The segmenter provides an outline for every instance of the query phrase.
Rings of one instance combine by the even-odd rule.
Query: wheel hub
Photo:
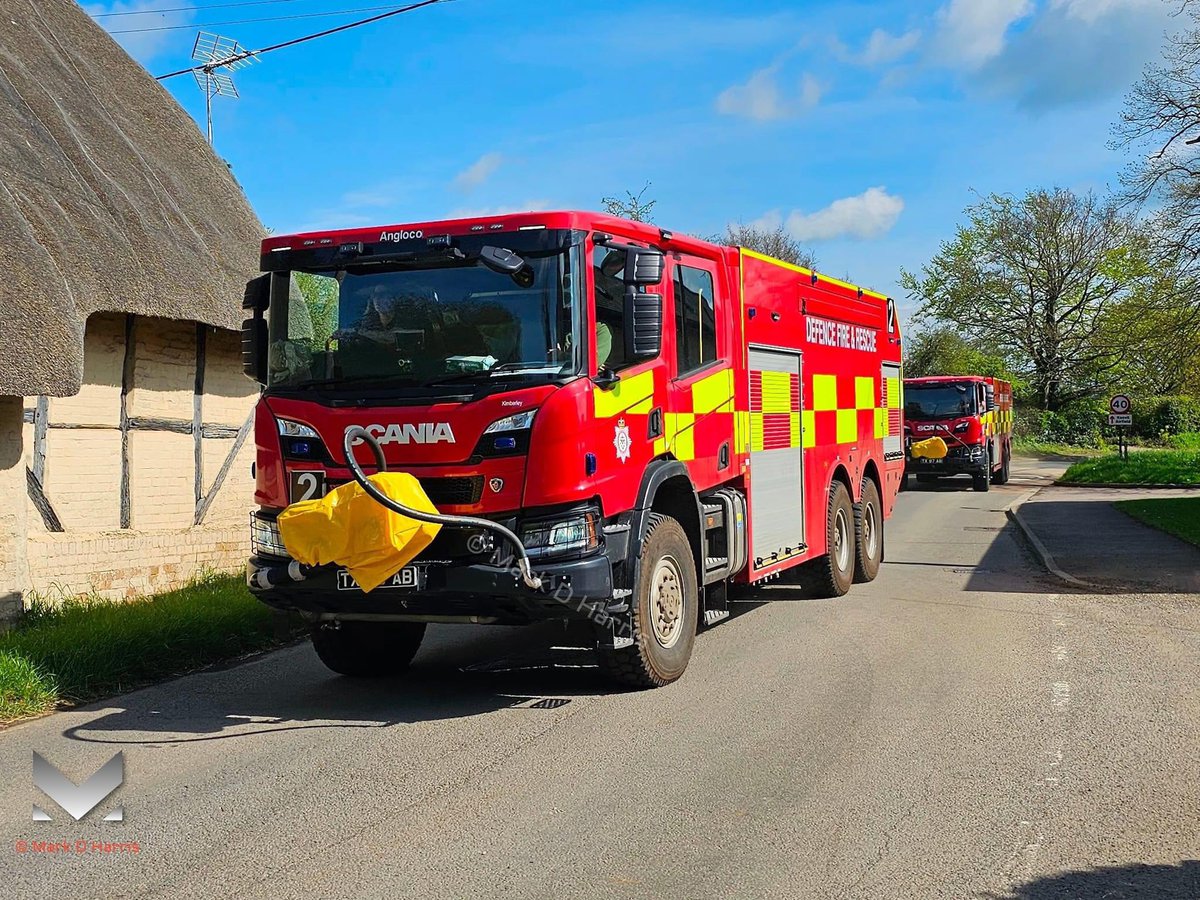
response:
[[[683,629],[683,616],[684,608],[683,583],[678,563],[671,556],[664,556],[658,563],[653,574],[650,587],[650,613],[655,639],[663,648],[670,648],[678,641]]]
[[[850,547],[849,529],[845,510],[839,508],[836,514],[834,532],[834,555],[838,568],[844,572],[848,567]]]

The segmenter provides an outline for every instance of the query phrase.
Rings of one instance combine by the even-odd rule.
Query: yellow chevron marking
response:
[[[606,391],[597,388],[593,390],[595,417],[599,419],[610,418],[627,411],[641,402],[652,398],[654,393],[654,374],[652,370],[629,377],[622,378],[612,390]]]
[[[813,393],[811,406],[814,411],[831,411],[837,409],[837,379],[835,375],[813,375]]]

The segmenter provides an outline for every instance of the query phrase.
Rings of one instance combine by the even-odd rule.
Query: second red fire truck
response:
[[[931,482],[943,477],[963,474],[970,475],[975,491],[988,491],[992,483],[1005,485],[1009,478],[1012,451],[1013,397],[1011,383],[989,376],[937,376],[906,379],[904,383],[905,433],[908,459],[906,474],[914,474],[919,481]],[[936,446],[936,452],[922,452],[922,444]]]
[[[593,629],[602,667],[624,683],[655,687],[679,678],[688,663],[698,624],[720,621],[736,598],[770,599],[761,587],[784,574],[833,597],[874,578],[884,555],[884,529],[904,474],[900,327],[889,298],[745,249],[717,245],[645,224],[587,212],[547,212],[271,237],[262,244],[262,276],[248,284],[243,342],[246,371],[264,386],[255,421],[257,490],[248,581],[261,601],[308,618],[319,657],[335,671],[353,675],[384,675],[407,667],[429,622],[523,623],[543,619],[583,619]],[[304,566],[289,557],[276,520],[282,509],[350,481],[346,447],[365,468],[378,448],[387,467],[414,474],[447,524],[414,560],[369,594],[339,565]],[[513,565],[514,554],[529,562],[530,573]]]

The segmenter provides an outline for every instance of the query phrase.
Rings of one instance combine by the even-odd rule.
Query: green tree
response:
[[[627,198],[605,197],[601,201],[605,211],[609,214],[634,221],[652,224],[651,213],[657,201],[643,199],[650,186],[648,181],[637,194],[629,191],[625,192]]]
[[[308,309],[312,324],[314,347],[323,348],[338,326],[339,283],[333,277],[321,276],[296,271],[293,276]]]
[[[917,321],[929,327],[951,323],[969,343],[989,349],[1010,363],[1014,373],[1028,383],[1033,402],[1052,411],[1074,400],[1099,394],[1117,362],[1102,329],[1107,311],[1130,296],[1148,269],[1146,239],[1132,218],[1093,194],[1079,195],[1063,189],[1029,191],[1023,198],[991,194],[966,210],[967,224],[959,227],[955,239],[945,242],[920,274],[902,271],[901,283],[918,307]]]
[[[987,375],[1013,381],[1015,376],[1002,356],[964,337],[953,326],[941,325],[935,327],[919,330],[909,335],[905,342],[905,375],[911,377],[942,375]]]

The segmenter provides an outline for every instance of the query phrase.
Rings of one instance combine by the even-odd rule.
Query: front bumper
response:
[[[988,460],[985,448],[979,445],[969,446],[956,445],[950,447],[948,455],[941,459],[916,458],[906,457],[905,473],[910,474],[943,475],[948,476],[962,474],[979,475],[988,473]]]
[[[560,561],[534,560],[533,571],[542,578],[543,588],[535,592],[526,586],[514,567],[464,562],[423,562],[419,559],[412,564],[418,571],[419,583],[411,588],[379,588],[367,594],[356,588],[339,589],[339,566],[328,566],[307,572],[304,579],[268,588],[259,587],[256,575],[263,570],[277,570],[291,562],[285,558],[254,556],[248,561],[247,580],[253,595],[272,608],[318,615],[353,616],[400,616],[411,618],[479,620],[510,624],[521,624],[549,619],[594,617],[613,605],[613,567],[609,556],[602,552],[586,558]]]

